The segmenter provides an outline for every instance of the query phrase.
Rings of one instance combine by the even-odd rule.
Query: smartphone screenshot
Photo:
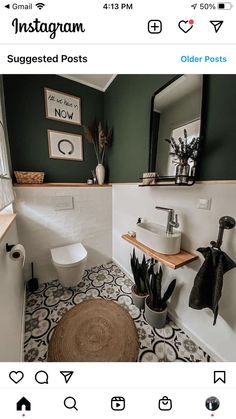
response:
[[[0,2],[0,386],[1,417],[8,419],[77,418],[123,418],[234,419],[233,401],[236,388],[236,150],[236,84],[235,31],[236,5],[234,1],[218,2],[159,2],[152,0],[109,3],[101,0],[58,2]]]

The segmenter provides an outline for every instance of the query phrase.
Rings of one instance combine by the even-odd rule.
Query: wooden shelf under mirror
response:
[[[146,246],[142,243],[136,240],[136,238],[132,237],[127,234],[123,235],[122,234],[122,238],[152,258],[168,266],[173,269],[177,269],[186,265],[198,259],[198,256],[182,249],[181,249],[180,253],[179,253],[175,255],[167,255],[159,253],[152,249]]]

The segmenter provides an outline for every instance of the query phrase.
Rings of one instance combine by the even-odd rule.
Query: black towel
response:
[[[224,252],[215,248],[207,247],[205,248],[199,248],[196,250],[203,254],[205,260],[195,278],[192,290],[190,294],[189,303],[189,307],[196,309],[210,308],[214,314],[214,318],[213,325],[215,325],[218,313],[218,304],[221,297],[223,284],[223,275],[228,271],[235,267],[236,267],[236,263]]]

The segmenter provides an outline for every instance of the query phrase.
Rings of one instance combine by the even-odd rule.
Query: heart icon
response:
[[[185,33],[189,32],[193,27],[193,25],[194,21],[191,19],[189,20],[181,20],[178,24],[179,28]]]
[[[9,374],[9,378],[16,384],[18,384],[24,377],[24,375],[22,371],[11,371]]]

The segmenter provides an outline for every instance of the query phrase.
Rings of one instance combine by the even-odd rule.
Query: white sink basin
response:
[[[143,244],[159,253],[168,255],[177,254],[180,252],[181,236],[181,232],[175,230],[173,234],[166,234],[166,227],[150,222],[145,222],[137,224],[136,235],[136,239]]]

